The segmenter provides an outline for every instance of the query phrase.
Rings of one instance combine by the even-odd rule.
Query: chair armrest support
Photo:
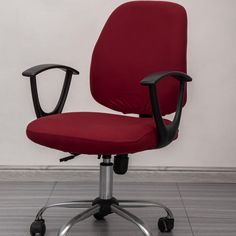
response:
[[[186,74],[182,72],[174,71],[165,71],[163,72],[155,73],[148,76],[141,80],[141,85],[150,87],[149,88],[150,100],[151,102],[153,114],[157,129],[158,141],[157,148],[160,148],[165,146],[172,142],[175,138],[177,134],[181,117],[183,103],[185,87],[186,82],[188,82],[192,81],[192,78]],[[180,90],[177,105],[176,112],[173,120],[171,124],[169,125],[165,125],[162,116],[160,109],[160,105],[159,103],[158,96],[156,88],[156,84],[161,80],[165,78],[166,77],[173,77],[179,81],[180,83]]]
[[[30,68],[23,72],[22,75],[26,77],[30,77],[31,92],[34,106],[34,108],[37,118],[54,114],[57,114],[62,112],[64,106],[69,90],[72,77],[73,74],[78,74],[80,73],[76,70],[70,67],[62,65],[52,64],[41,64],[43,65],[38,65]],[[58,101],[56,106],[52,112],[46,113],[42,108],[40,104],[38,93],[37,85],[36,76],[42,72],[51,69],[55,69],[53,68],[61,69],[66,72],[65,73],[65,77],[61,93]]]

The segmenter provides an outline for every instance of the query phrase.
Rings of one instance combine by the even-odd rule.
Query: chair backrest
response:
[[[91,92],[96,101],[114,110],[120,111],[124,113],[151,114],[151,108],[148,88],[140,85],[140,81],[146,76],[155,72],[170,70],[174,70],[186,72],[187,23],[187,17],[185,9],[181,6],[175,3],[158,1],[135,1],[126,3],[118,7],[111,15],[107,21],[94,48],[91,65],[90,78],[90,84]],[[166,78],[158,84],[157,88],[161,111],[163,115],[173,113],[176,108],[177,100],[179,89],[179,82],[172,78]]]

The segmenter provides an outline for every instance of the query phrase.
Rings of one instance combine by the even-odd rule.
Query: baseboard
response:
[[[121,176],[117,175],[114,176],[114,181],[117,182],[183,182],[216,183],[236,183],[236,168],[211,168],[181,167],[130,167],[129,171],[124,175]],[[88,166],[65,166],[67,167],[55,166],[0,166],[0,181],[75,181],[79,182],[96,181],[98,180],[98,167]]]

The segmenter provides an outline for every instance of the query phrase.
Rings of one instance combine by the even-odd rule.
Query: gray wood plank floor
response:
[[[165,215],[163,210],[155,208],[128,209],[132,212],[144,220],[150,227],[154,235],[163,236],[232,236],[236,236],[236,184],[224,184],[172,183],[123,183],[114,184],[114,195],[119,199],[153,200],[160,201],[171,208],[175,216],[175,228],[173,232],[168,234],[163,234],[158,231],[157,226],[157,221],[159,217]],[[85,183],[65,182],[0,182],[0,236],[25,236],[29,235],[29,226],[32,222],[39,208],[48,203],[52,203],[71,200],[88,199],[94,199],[98,194],[98,188],[97,183],[89,182]],[[112,214],[107,217],[105,221],[95,221],[92,217],[72,228],[69,235],[73,236],[77,235],[86,236],[120,236],[121,233],[128,236],[137,236],[142,234],[135,226],[116,215]],[[47,231],[46,236],[56,236],[59,228],[72,217],[82,210],[74,209],[54,209],[47,210],[44,216],[47,227]]]

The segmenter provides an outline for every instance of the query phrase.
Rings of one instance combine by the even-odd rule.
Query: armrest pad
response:
[[[140,83],[145,86],[154,85],[159,81],[165,77],[171,76],[176,78],[177,79],[181,81],[186,82],[192,81],[192,78],[188,75],[182,72],[176,71],[164,71],[162,72],[154,73],[144,78]]]
[[[64,65],[54,64],[43,64],[35,66],[34,66],[26,70],[22,73],[23,76],[30,77],[35,76],[40,73],[47,70],[56,68],[60,69],[64,71],[69,71],[73,74],[78,74],[80,73],[76,70],[70,67]]]

